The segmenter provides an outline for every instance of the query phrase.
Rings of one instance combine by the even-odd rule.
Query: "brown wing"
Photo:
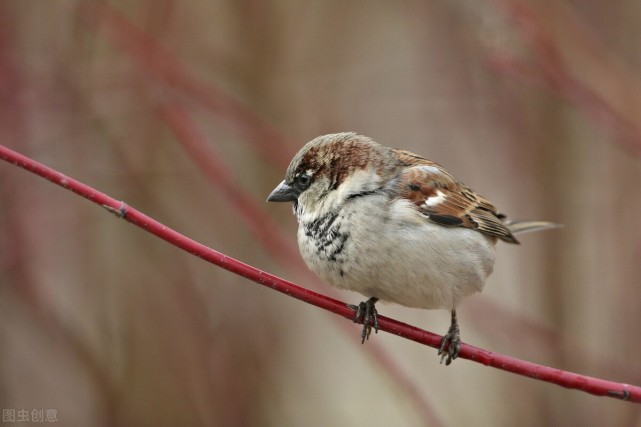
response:
[[[447,226],[455,226],[473,229],[488,235],[497,237],[507,242],[518,243],[502,219],[504,218],[490,202],[459,182],[443,168],[437,164],[407,151],[396,150],[402,170],[400,174],[392,181],[391,188],[398,197],[407,199],[414,203],[419,211],[425,215],[432,222]]]

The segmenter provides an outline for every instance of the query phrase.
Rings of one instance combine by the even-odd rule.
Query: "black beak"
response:
[[[269,202],[293,202],[297,200],[299,195],[299,191],[287,184],[283,180],[271,193],[266,200]]]

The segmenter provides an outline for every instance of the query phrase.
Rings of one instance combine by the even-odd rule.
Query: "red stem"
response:
[[[354,312],[347,304],[301,287],[232,258],[205,246],[173,230],[130,206],[44,165],[5,147],[0,145],[0,158],[8,162],[25,169],[69,190],[105,208],[137,226],[188,252],[220,267],[265,286],[352,320]],[[510,372],[600,396],[606,396],[641,403],[641,387],[594,378],[544,366],[492,352],[463,343],[459,357]],[[380,315],[379,320],[379,329],[436,348],[440,345],[440,336]]]

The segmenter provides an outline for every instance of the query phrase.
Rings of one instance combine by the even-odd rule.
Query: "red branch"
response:
[[[265,286],[352,320],[355,312],[345,303],[306,289],[280,278],[243,263],[190,239],[137,210],[93,188],[14,151],[0,145],[0,158],[40,176],[93,202],[104,207],[109,211],[137,226],[188,252],[220,267]],[[600,396],[606,396],[641,403],[641,387],[609,381],[551,368],[478,348],[464,343],[459,356],[495,368]],[[436,348],[440,345],[440,336],[380,315],[378,324],[381,330]]]

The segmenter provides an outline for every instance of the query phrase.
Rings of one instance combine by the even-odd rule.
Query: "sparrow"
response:
[[[554,228],[559,225],[542,221],[510,221],[489,201],[476,193],[435,162],[408,151],[382,146],[368,137],[349,132],[320,136],[307,143],[291,160],[284,179],[266,199],[270,202],[293,202],[293,209],[299,225],[297,235],[299,250],[306,265],[323,280],[336,288],[356,291],[369,298],[355,307],[354,322],[362,323],[361,342],[369,338],[372,327],[378,332],[378,314],[375,305],[379,300],[421,309],[448,309],[451,313],[451,326],[441,340],[437,355],[449,365],[459,354],[461,341],[456,308],[465,297],[481,291],[494,266],[496,241],[519,244],[514,234]]]

